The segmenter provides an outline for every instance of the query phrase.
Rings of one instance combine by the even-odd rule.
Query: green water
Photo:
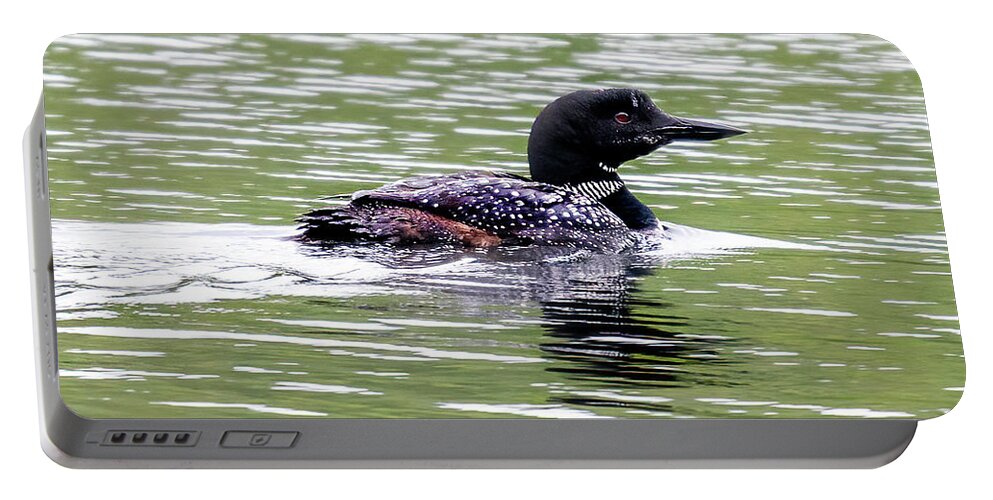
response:
[[[234,36],[117,36],[66,37],[50,47],[45,64],[62,395],[72,409],[88,417],[833,417],[935,417],[954,407],[964,383],[964,364],[920,81],[904,56],[883,40],[862,36]],[[539,251],[349,248],[320,252],[293,243],[293,218],[329,195],[365,189],[405,176],[483,167],[527,173],[525,150],[530,122],[545,103],[573,89],[620,86],[641,88],[673,115],[716,120],[748,129],[750,134],[715,143],[675,145],[621,167],[621,174],[636,195],[677,228],[670,248],[646,255],[566,256]]]

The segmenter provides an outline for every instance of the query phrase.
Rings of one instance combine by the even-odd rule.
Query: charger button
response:
[[[294,445],[299,434],[298,432],[279,432],[257,431],[227,431],[223,436],[220,444],[222,447],[235,448],[289,448]]]

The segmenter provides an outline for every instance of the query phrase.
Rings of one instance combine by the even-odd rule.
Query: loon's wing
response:
[[[437,239],[448,240],[457,239],[465,241],[467,233],[472,236],[471,241],[499,242],[499,238],[466,225],[450,224],[455,222],[433,214],[411,202],[426,188],[478,177],[500,178],[528,182],[526,178],[515,174],[498,171],[469,171],[446,175],[425,175],[407,178],[384,185],[372,190],[364,190],[349,194],[339,194],[322,197],[321,200],[337,200],[348,201],[343,205],[328,206],[309,211],[295,219],[300,224],[301,240],[316,242],[335,242],[363,240],[402,242]],[[453,238],[452,231],[462,232],[460,237]]]

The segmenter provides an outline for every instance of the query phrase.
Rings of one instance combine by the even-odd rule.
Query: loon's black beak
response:
[[[709,141],[722,139],[747,133],[747,131],[726,125],[682,118],[671,117],[675,122],[666,125],[655,130],[656,133],[670,141],[686,140],[699,141]]]

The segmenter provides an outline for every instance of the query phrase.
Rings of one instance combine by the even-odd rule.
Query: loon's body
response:
[[[396,243],[429,242],[433,241],[457,243],[474,247],[535,244],[577,246],[617,252],[633,243],[631,231],[619,217],[597,201],[574,190],[530,180],[504,172],[466,172],[452,175],[415,177],[392,183],[371,191],[362,191],[355,194],[348,205],[312,211],[299,219],[304,225],[306,239],[319,241],[374,240]]]
[[[744,133],[731,127],[671,117],[657,108],[647,95],[631,88],[573,92],[553,102],[541,112],[533,125],[527,149],[532,180],[505,172],[469,171],[451,175],[417,176],[353,194],[347,204],[314,210],[301,216],[301,240],[323,244],[350,241],[378,241],[395,244],[444,242],[474,247],[505,245],[554,245],[618,252],[634,244],[640,234],[658,231],[659,223],[651,209],[635,198],[616,172],[622,162],[650,153],[673,139],[710,140]]]

